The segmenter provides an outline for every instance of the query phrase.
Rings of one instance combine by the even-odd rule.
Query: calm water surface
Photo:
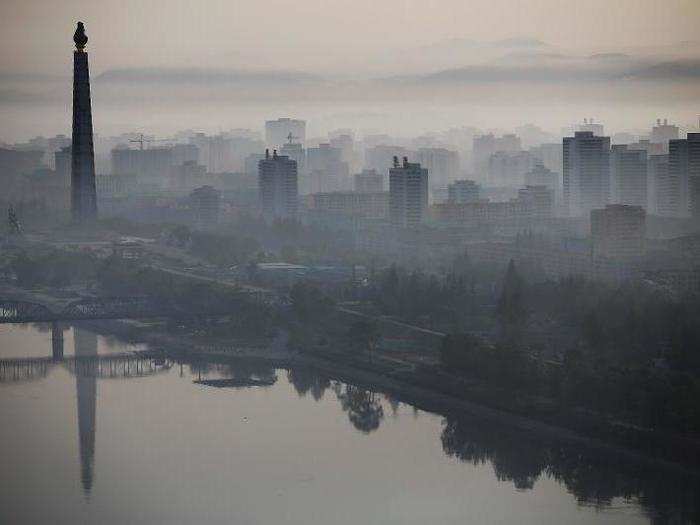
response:
[[[323,377],[307,369],[277,370],[246,364],[183,364],[128,357],[124,354],[146,349],[98,336],[85,329],[63,327],[63,360],[52,360],[52,333],[49,326],[0,325],[0,403],[1,427],[0,523],[136,523],[335,524],[518,523],[522,524],[691,522],[694,516],[696,489],[681,479],[610,461],[555,443],[542,443],[483,422],[451,419],[417,410],[396,400]],[[232,377],[224,386],[199,382]]]

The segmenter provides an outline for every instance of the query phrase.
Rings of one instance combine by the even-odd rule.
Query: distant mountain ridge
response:
[[[633,80],[680,81],[692,81],[700,79],[700,59],[684,59],[656,62],[650,62],[632,59],[622,54],[592,55],[580,60],[567,60],[563,57],[557,58],[558,64],[551,61],[539,63],[535,61],[524,60],[520,63],[512,60],[507,63],[501,63],[481,65],[472,65],[444,70],[424,75],[406,75],[383,78],[382,82],[404,82],[423,85],[453,83],[501,82],[506,81],[519,82],[563,82]]]
[[[122,69],[110,69],[96,76],[94,81],[101,82],[127,82],[132,83],[137,82],[181,84],[247,84],[273,83],[291,84],[317,82],[323,79],[319,76],[302,72],[281,70],[265,71],[240,70],[234,69],[180,68],[124,68]]]

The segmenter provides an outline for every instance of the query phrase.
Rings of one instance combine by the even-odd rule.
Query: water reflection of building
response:
[[[81,362],[80,366],[76,366],[76,382],[79,437],[79,448],[81,467],[81,480],[84,492],[89,495],[92,487],[94,474],[95,438],[96,424],[96,387],[97,375],[95,369],[97,362],[89,359]],[[91,332],[74,328],[74,349],[76,358],[88,358],[97,356],[97,335]]]

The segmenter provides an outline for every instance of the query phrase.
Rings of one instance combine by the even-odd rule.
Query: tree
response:
[[[497,311],[500,319],[507,327],[513,327],[521,324],[524,320],[525,316],[524,291],[523,281],[516,268],[514,261],[511,258],[506,272],[500,297],[498,302]]]
[[[327,296],[317,287],[301,281],[294,284],[290,291],[290,299],[294,312],[302,319],[308,320],[314,317],[320,317],[328,313],[333,305],[333,300]]]
[[[379,327],[376,321],[372,319],[362,319],[354,322],[350,327],[348,333],[351,342],[361,349],[368,351],[369,358],[371,361],[371,356],[380,336],[380,332]]]

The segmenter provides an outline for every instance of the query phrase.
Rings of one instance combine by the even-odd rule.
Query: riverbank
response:
[[[120,321],[88,321],[80,324],[102,334],[128,338],[130,342],[145,343],[177,360],[188,362],[204,360],[217,362],[238,361],[263,362],[276,368],[308,367],[329,378],[387,395],[421,410],[451,418],[475,418],[489,424],[496,424],[519,435],[522,439],[551,441],[587,449],[591,453],[611,461],[642,465],[647,468],[659,468],[679,474],[700,478],[700,469],[695,464],[666,458],[582,432],[476,402],[468,397],[458,397],[449,393],[445,380],[428,382],[419,372],[392,367],[390,363],[370,362],[361,357],[345,355],[327,348],[293,352],[287,347],[285,332],[266,345],[222,344],[214,342],[207,344],[150,330],[139,337],[124,328],[130,324]]]
[[[333,378],[393,396],[422,410],[452,417],[466,415],[504,424],[518,432],[546,439],[554,439],[596,449],[613,456],[693,474],[700,475],[700,445],[697,441],[680,436],[674,436],[618,423],[601,415],[547,407],[541,410],[511,392],[504,393],[486,385],[472,382],[447,374],[435,362],[422,363],[380,354],[368,362],[366,354],[357,354],[331,344],[303,346],[302,351],[289,349],[285,330],[276,338],[257,341],[203,338],[181,333],[171,334],[163,323],[121,320],[102,321],[86,321],[77,323],[104,335],[116,336],[133,343],[145,343],[185,361],[215,359],[248,359],[265,360],[278,367],[307,366],[312,367]],[[354,316],[356,312],[343,313]],[[434,338],[434,333],[424,335]]]

